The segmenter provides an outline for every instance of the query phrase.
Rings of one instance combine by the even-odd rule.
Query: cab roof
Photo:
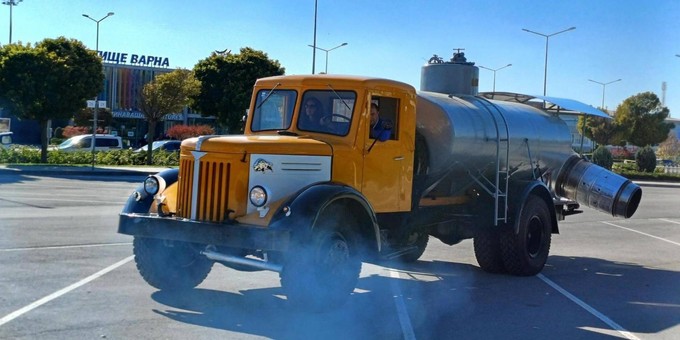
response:
[[[358,86],[376,88],[384,87],[399,88],[405,91],[411,91],[415,92],[415,88],[408,84],[393,80],[381,78],[361,76],[328,74],[320,74],[316,75],[289,75],[268,77],[258,79],[255,86],[272,87],[278,83],[289,85],[310,87],[317,86],[325,86],[330,83],[333,83],[333,86],[339,86],[347,85],[355,87]]]

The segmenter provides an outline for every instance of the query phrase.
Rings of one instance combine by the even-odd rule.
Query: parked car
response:
[[[0,132],[0,148],[9,148],[12,143],[12,132]]]
[[[85,135],[80,135],[72,137],[60,144],[57,148],[58,151],[68,152],[83,151],[87,151],[91,150],[92,134],[87,134]],[[103,134],[97,134],[95,137],[95,151],[101,151],[118,150],[122,149],[122,138],[118,136]]]
[[[175,152],[180,150],[181,141],[177,140],[161,140],[159,141],[154,141],[152,144],[152,151],[156,151],[161,150],[169,152]],[[136,152],[146,152],[148,149],[148,145],[139,148],[134,151]]]

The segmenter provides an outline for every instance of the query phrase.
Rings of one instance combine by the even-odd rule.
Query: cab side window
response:
[[[377,121],[375,118],[371,119],[371,138],[378,138],[381,140],[398,140],[399,133],[399,128],[398,124],[399,120],[399,98],[371,96],[371,106],[378,109],[378,116]],[[389,130],[389,137],[387,131],[383,130]]]

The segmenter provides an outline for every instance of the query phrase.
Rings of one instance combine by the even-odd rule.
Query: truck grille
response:
[[[199,176],[195,176],[195,161],[192,159],[181,159],[180,164],[178,184],[178,193],[177,216],[200,221],[221,222],[225,219],[225,214],[227,214],[229,201],[229,190],[231,167],[231,163],[224,161],[199,161]],[[198,180],[195,200],[193,196],[194,186],[194,177]]]

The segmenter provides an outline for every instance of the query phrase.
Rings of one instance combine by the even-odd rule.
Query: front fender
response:
[[[552,233],[559,233],[557,220],[557,216],[554,205],[552,195],[549,188],[542,182],[538,181],[523,181],[519,182],[515,182],[510,189],[510,197],[513,199],[509,201],[514,203],[514,205],[509,206],[509,212],[512,218],[514,231],[517,234],[519,230],[519,217],[530,195],[535,195],[544,200],[547,205],[548,205],[552,224]]]
[[[293,234],[293,238],[297,240],[306,240],[317,225],[318,219],[324,209],[333,204],[339,203],[346,204],[348,208],[348,213],[352,213],[358,219],[362,234],[368,237],[375,245],[374,249],[380,252],[380,234],[376,216],[370,204],[364,196],[352,187],[342,184],[330,182],[326,182],[318,184],[314,184],[303,189],[291,196],[289,200],[285,202],[272,218],[269,228],[276,229],[290,229]]]
[[[147,213],[152,205],[154,197],[145,192],[143,182],[135,189],[126,202],[125,206],[123,208],[122,213]],[[177,169],[168,169],[153,175],[165,183],[165,187],[177,182],[179,170]]]

